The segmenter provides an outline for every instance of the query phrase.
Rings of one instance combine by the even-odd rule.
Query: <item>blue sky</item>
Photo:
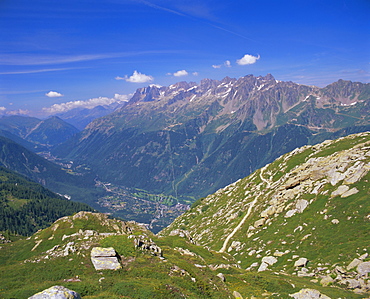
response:
[[[41,116],[78,107],[86,107],[123,100],[138,88],[152,84],[167,85],[180,81],[199,81],[204,78],[221,79],[226,76],[238,78],[249,74],[258,75],[274,74],[275,79],[322,87],[341,79],[370,83],[370,0],[293,0],[286,1],[268,0],[263,1],[233,0],[226,1],[212,0],[67,0],[62,1],[52,0],[0,0],[0,114],[26,113],[30,115]]]

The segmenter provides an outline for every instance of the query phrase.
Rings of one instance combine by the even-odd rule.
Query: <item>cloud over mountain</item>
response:
[[[116,94],[115,93],[114,98],[102,97],[94,98],[84,101],[79,100],[77,101],[72,101],[64,103],[59,104],[55,104],[50,107],[46,108],[43,108],[43,112],[47,113],[48,114],[52,114],[69,111],[70,110],[76,108],[86,108],[90,109],[100,105],[109,105],[113,103],[121,103],[129,100],[130,95],[124,95]]]
[[[260,59],[260,58],[259,54],[258,57],[252,55],[246,54],[242,57],[243,58],[236,60],[237,64],[242,65],[247,65],[256,63],[256,61]]]
[[[152,76],[143,74],[135,70],[133,74],[129,77],[127,75],[124,77],[120,77],[118,76],[114,79],[119,80],[125,80],[126,82],[137,83],[141,83],[150,82],[154,80],[154,79]]]
[[[188,72],[185,70],[180,70],[178,71],[173,74],[175,77],[179,77],[188,75]]]

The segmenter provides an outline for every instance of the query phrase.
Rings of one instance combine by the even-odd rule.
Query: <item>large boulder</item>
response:
[[[81,299],[80,295],[74,291],[67,288],[63,286],[53,286],[49,288],[30,297],[27,299]]]
[[[106,248],[98,247],[94,247],[91,252],[91,260],[96,270],[114,270],[121,269],[122,267],[118,260],[116,251],[115,251],[113,247]]]
[[[298,292],[293,294],[289,294],[289,296],[294,298],[295,299],[329,299],[331,298],[323,294],[321,294],[318,290],[312,289],[310,289],[306,288],[308,289],[303,289]]]

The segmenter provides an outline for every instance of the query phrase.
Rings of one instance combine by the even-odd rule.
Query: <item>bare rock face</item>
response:
[[[118,260],[116,251],[115,251],[113,247],[106,248],[98,247],[94,247],[91,252],[91,260],[96,270],[114,270],[121,269],[122,267]]]
[[[306,288],[308,289],[303,289],[296,293],[292,294],[289,295],[289,296],[294,298],[295,299],[329,299],[331,298],[327,296],[323,294],[322,295],[319,291],[312,289],[310,289]]]
[[[357,268],[357,272],[361,275],[365,276],[366,275],[370,272],[370,261],[366,262],[363,262],[358,264]]]
[[[63,286],[53,286],[49,288],[30,297],[27,299],[81,299],[80,295],[74,291],[67,288]]]

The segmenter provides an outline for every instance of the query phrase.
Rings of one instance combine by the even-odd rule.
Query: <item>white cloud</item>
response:
[[[217,69],[221,68],[221,65],[212,65],[213,68]]]
[[[124,80],[128,82],[135,83],[143,83],[153,81],[154,79],[152,76],[146,75],[139,72],[135,70],[133,74],[129,78],[128,76],[122,77],[117,76],[115,79],[118,80]]]
[[[48,96],[47,97],[55,98],[56,97],[61,97],[64,95],[60,93],[55,91],[50,91],[44,95]]]
[[[225,66],[227,67],[231,67],[231,62],[228,60],[227,59],[224,63]]]
[[[64,103],[59,104],[55,104],[48,108],[43,108],[42,110],[46,113],[50,114],[54,114],[64,112],[71,110],[75,108],[86,108],[91,109],[97,106],[102,105],[109,105],[115,103],[120,103],[128,101],[131,96],[132,95],[125,95],[115,94],[113,98],[104,97],[94,98],[84,101],[72,101]]]
[[[185,70],[180,70],[176,72],[173,74],[175,77],[185,76],[188,75],[188,72]]]
[[[6,113],[8,115],[26,115],[30,113],[30,111],[28,110],[19,109],[17,110],[11,110]]]
[[[126,102],[130,99],[131,95],[127,95],[115,94],[114,97],[115,100],[118,100],[118,102]]]
[[[197,72],[193,72],[192,75],[194,76],[198,76],[200,74]]]
[[[246,54],[242,57],[243,58],[236,60],[237,64],[242,65],[247,65],[256,63],[256,61],[260,58],[259,54],[258,57],[252,55]]]
[[[0,106],[0,112],[2,112],[6,110],[6,108],[2,106]]]

